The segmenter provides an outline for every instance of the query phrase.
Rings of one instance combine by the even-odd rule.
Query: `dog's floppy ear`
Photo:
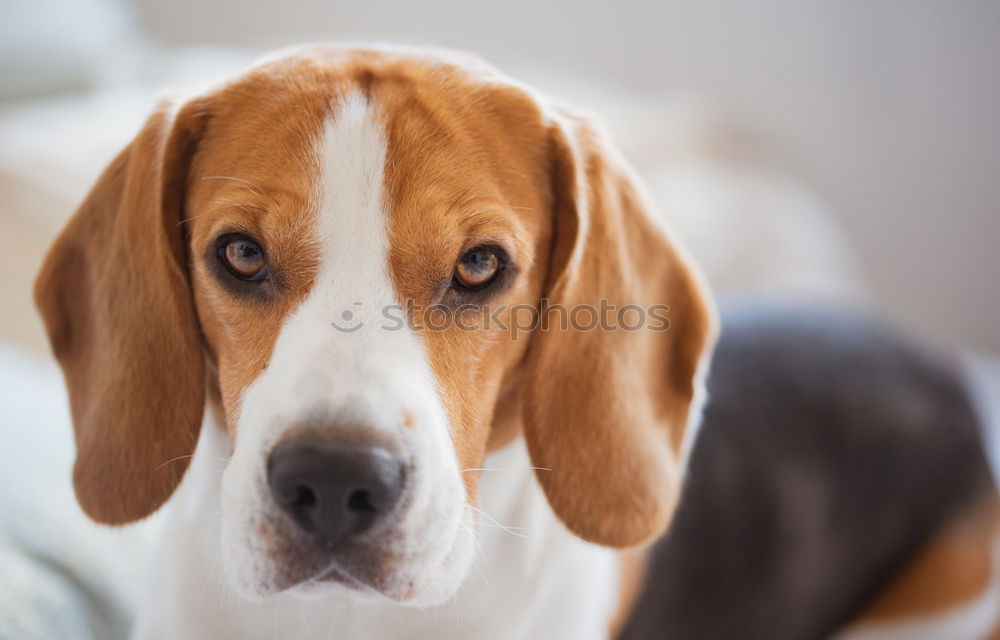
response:
[[[183,475],[196,442],[204,407],[204,357],[188,280],[187,252],[180,219],[187,165],[194,146],[193,122],[201,117],[177,114],[172,102],[162,102],[134,140],[110,164],[49,251],[35,285],[35,297],[68,387],[77,448],[73,479],[77,498],[84,511],[98,523],[121,524],[141,519],[156,510],[170,496]]]
[[[536,333],[528,354],[524,402],[525,438],[539,480],[555,513],[570,530],[587,541],[617,547],[639,544],[663,532],[672,515],[679,494],[689,420],[699,420],[702,378],[716,333],[715,308],[695,268],[677,243],[657,224],[639,184],[597,127],[583,118],[562,110],[552,113],[551,137],[554,208],[554,237],[544,295],[553,309],[549,328]],[[554,305],[563,305],[572,320],[574,309],[585,305],[606,318],[601,326],[587,330],[587,325],[559,329]],[[638,310],[601,312],[603,299],[605,308],[637,305],[645,311],[646,324],[636,331]],[[653,305],[668,305],[670,311],[652,310]],[[580,311],[576,318],[594,317]]]

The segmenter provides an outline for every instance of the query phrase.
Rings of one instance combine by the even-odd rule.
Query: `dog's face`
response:
[[[225,565],[248,591],[264,593],[326,578],[331,558],[336,559],[335,580],[361,583],[402,601],[446,596],[465,573],[473,548],[475,482],[486,447],[497,393],[524,353],[527,340],[508,335],[494,325],[509,322],[509,312],[490,318],[485,311],[537,303],[544,271],[531,267],[547,257],[552,221],[535,213],[547,209],[541,123],[525,96],[508,96],[506,110],[482,112],[476,105],[496,103],[496,92],[454,68],[443,82],[422,64],[362,64],[356,59],[308,68],[308,59],[269,64],[215,96],[215,127],[204,133],[189,176],[190,262],[198,317],[215,364],[222,405],[235,445],[223,482]],[[318,536],[275,502],[266,463],[281,464],[271,453],[275,447],[318,438],[331,448],[350,447],[354,457],[371,445],[389,453],[399,466],[399,492],[369,530],[325,546],[339,531]],[[229,92],[267,97],[252,103],[230,97]],[[463,100],[441,99],[448,90],[461,93]],[[290,85],[283,68],[298,81]],[[287,117],[305,109],[305,118]]]
[[[639,543],[662,531],[673,508],[703,367],[715,331],[711,308],[687,260],[651,221],[636,186],[593,128],[477,62],[449,55],[315,47],[267,61],[222,87],[158,111],[102,178],[53,249],[39,279],[37,297],[69,386],[79,451],[73,479],[83,508],[99,522],[125,523],[153,512],[173,491],[192,451],[205,400],[221,414],[233,446],[222,485],[223,563],[235,586],[249,596],[342,589],[418,605],[438,602],[455,591],[469,568],[475,546],[476,484],[486,451],[523,434],[551,505],[566,526],[587,540],[619,547]],[[547,302],[568,311],[552,327],[540,322]],[[599,319],[579,327],[580,306]],[[667,324],[649,306],[670,305]]]

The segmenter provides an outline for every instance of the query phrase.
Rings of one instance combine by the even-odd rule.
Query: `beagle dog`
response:
[[[643,550],[665,531],[675,512],[702,412],[706,371],[716,337],[716,312],[695,264],[654,215],[643,189],[602,132],[588,117],[545,98],[469,55],[427,50],[310,46],[271,56],[230,81],[183,98],[164,98],[131,144],[111,163],[51,249],[37,282],[35,296],[68,386],[78,452],[72,479],[80,506],[95,521],[117,526],[146,518],[171,499],[156,567],[133,633],[138,638],[603,638],[623,632],[643,582]]]

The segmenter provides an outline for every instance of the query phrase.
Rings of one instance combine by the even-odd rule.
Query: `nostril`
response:
[[[293,499],[289,502],[289,506],[300,509],[308,509],[314,507],[318,501],[315,491],[309,486],[300,484],[296,486]]]
[[[347,512],[351,523],[350,528],[355,533],[360,533],[371,528],[379,516],[379,508],[375,504],[376,498],[371,491],[364,489],[357,489],[349,493],[346,503]]]
[[[378,511],[372,503],[372,497],[370,492],[366,490],[356,490],[350,494],[347,504],[349,510],[361,513]]]

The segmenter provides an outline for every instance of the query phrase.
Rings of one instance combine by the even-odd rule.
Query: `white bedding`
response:
[[[137,594],[154,523],[117,529],[100,526],[89,521],[75,504],[70,478],[73,456],[73,443],[65,391],[57,366],[0,341],[0,449],[3,453],[0,481],[0,638],[92,638],[96,640],[125,637]]]

